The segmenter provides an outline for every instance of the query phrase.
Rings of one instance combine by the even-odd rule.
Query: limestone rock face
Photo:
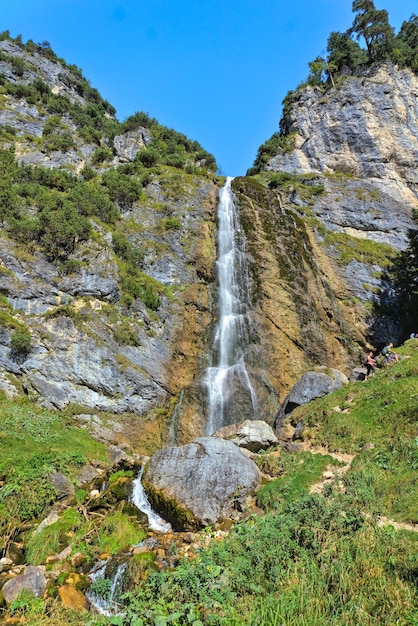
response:
[[[338,274],[336,269],[310,232],[308,227],[295,209],[282,204],[274,191],[265,188],[249,178],[236,178],[232,184],[239,203],[241,219],[246,232],[251,276],[250,285],[253,301],[254,341],[247,366],[262,409],[260,417],[271,425],[281,403],[291,387],[305,371],[315,366],[325,365],[346,372],[351,370],[350,364],[357,359],[356,344],[365,342],[360,313],[345,295],[347,287]]]
[[[277,438],[271,426],[261,420],[246,420],[243,422],[235,424],[219,429],[213,433],[212,437],[218,437],[232,442],[239,447],[245,448],[253,452],[258,452],[259,450],[266,449],[278,442]]]
[[[385,276],[387,257],[407,248],[409,230],[416,227],[412,215],[418,196],[418,182],[416,165],[418,154],[418,77],[408,69],[399,70],[394,64],[384,63],[365,68],[358,75],[346,77],[342,84],[325,92],[310,86],[296,91],[281,123],[281,129],[295,148],[273,155],[264,166],[270,172],[286,172],[294,177],[296,184],[281,188],[278,195],[284,207],[290,206],[308,225],[312,218],[318,222],[311,224],[311,244],[314,239],[323,252],[316,249],[315,259],[327,274],[338,302],[353,302],[353,324],[364,339],[357,338],[358,343],[380,345],[391,338],[402,339],[401,329],[397,320],[387,315],[374,314],[377,304],[389,311],[393,308],[393,291]],[[299,192],[300,183],[313,186],[320,184],[324,191],[306,198]],[[375,250],[375,256],[364,254],[365,249]],[[337,360],[334,365],[349,373]],[[359,250],[357,254],[350,254],[350,248]]]
[[[290,153],[273,157],[268,165],[268,169],[293,172],[340,172],[353,175],[357,178],[369,180],[385,193],[408,204],[415,204],[418,191],[418,173],[416,167],[418,156],[418,77],[408,69],[400,70],[390,63],[372,66],[359,76],[347,77],[344,83],[336,89],[332,89],[325,94],[314,88],[308,87],[296,93],[294,103],[284,121],[283,126],[287,133],[294,133],[296,149]]]
[[[143,485],[153,503],[176,528],[187,529],[194,529],[229,518],[236,510],[240,511],[246,508],[247,498],[260,483],[260,473],[255,463],[244,455],[234,443],[213,437],[201,437],[186,446],[163,448],[152,456],[146,468],[143,479]]]

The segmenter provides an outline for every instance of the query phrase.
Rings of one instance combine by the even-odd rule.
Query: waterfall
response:
[[[106,577],[106,570],[109,564],[109,559],[98,563],[92,572],[88,576],[93,583],[100,580],[106,581],[109,584],[102,585],[104,594],[98,594],[90,589],[86,592],[86,596],[89,601],[96,609],[101,614],[107,616],[118,614],[120,607],[119,602],[124,573],[128,565],[127,562],[121,563],[117,566],[111,578]]]
[[[205,380],[208,396],[207,435],[211,434],[220,427],[245,419],[256,419],[258,414],[257,399],[244,359],[253,331],[250,316],[251,306],[248,269],[245,251],[245,237],[241,227],[231,186],[233,178],[229,177],[220,192],[218,208],[218,259],[216,264],[217,272],[218,302],[218,319],[213,348],[213,362],[216,364],[206,370]]]
[[[144,490],[142,483],[142,478],[143,468],[142,468],[137,478],[133,482],[133,486],[132,501],[136,507],[148,517],[148,524],[150,529],[157,532],[167,533],[167,532],[171,531],[171,524],[162,519],[156,512],[154,512]]]

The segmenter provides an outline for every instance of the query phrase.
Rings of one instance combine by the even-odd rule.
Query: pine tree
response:
[[[352,27],[348,31],[349,34],[355,34],[357,39],[364,38],[366,44],[368,57],[370,63],[390,59],[394,44],[394,30],[390,25],[388,19],[388,12],[385,10],[376,10],[373,0],[354,0],[352,8],[356,15],[354,19]]]

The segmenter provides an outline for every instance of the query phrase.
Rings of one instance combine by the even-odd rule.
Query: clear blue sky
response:
[[[252,164],[259,146],[277,130],[281,112],[281,102],[288,90],[295,88],[308,74],[308,62],[325,51],[328,36],[333,30],[344,31],[353,23],[352,0],[1,0],[1,30],[9,30],[13,37],[21,33],[23,40],[49,41],[56,55],[81,68],[85,76],[116,109],[120,121],[137,111],[145,111],[162,123],[200,142],[205,149],[214,154],[224,175],[243,175]],[[397,32],[403,20],[418,12],[418,0],[375,0],[376,8],[388,10],[390,22]]]

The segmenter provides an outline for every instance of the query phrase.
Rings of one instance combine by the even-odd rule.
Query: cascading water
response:
[[[91,589],[87,591],[86,596],[89,601],[96,609],[100,614],[108,616],[116,615],[120,609],[119,601],[121,589],[123,584],[123,577],[128,565],[127,561],[117,566],[111,578],[105,576],[109,561],[107,560],[98,563],[94,569],[89,575],[90,580],[94,583],[101,579],[109,583],[104,587],[105,594],[97,594]]]
[[[242,416],[238,407],[239,403],[245,406],[246,418],[256,419],[258,415],[257,398],[244,360],[253,330],[249,313],[251,309],[249,278],[245,250],[245,238],[240,225],[231,185],[233,178],[229,177],[220,192],[218,208],[218,252],[217,269],[218,291],[218,319],[213,348],[213,360],[216,365],[207,368],[205,380],[208,396],[208,412],[206,432],[209,436],[220,427],[239,421]]]
[[[154,512],[144,490],[142,483],[142,478],[143,468],[142,468],[137,478],[133,482],[133,486],[132,501],[138,509],[147,515],[149,528],[154,531],[165,533],[171,531],[171,524],[162,519],[156,512]]]

